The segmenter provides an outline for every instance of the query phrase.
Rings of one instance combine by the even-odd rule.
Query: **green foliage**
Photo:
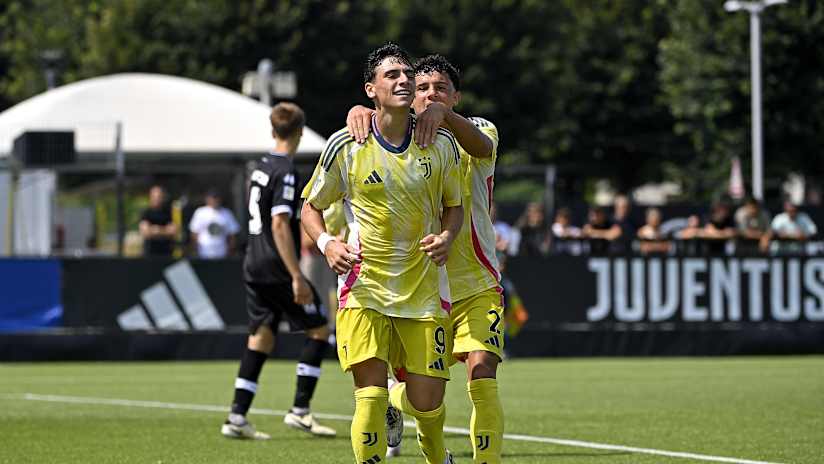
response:
[[[673,131],[689,140],[694,156],[667,163],[666,168],[670,178],[680,181],[693,196],[703,191],[717,193],[725,188],[731,157],[739,156],[748,172],[750,160],[750,78],[749,17],[743,13],[729,15],[713,0],[680,0],[671,6],[670,25],[672,33],[660,43],[661,100],[667,103],[675,120]],[[824,137],[824,109],[807,96],[824,93],[824,77],[817,71],[824,67],[824,10],[814,2],[792,2],[787,5],[768,9],[761,14],[762,30],[762,80],[765,159],[765,171],[770,177],[779,178],[792,171],[804,171],[811,177],[820,176],[824,171],[820,155]]]
[[[166,0],[12,0],[0,4],[0,108],[43,91],[41,52],[58,48],[63,54],[61,77],[64,82],[115,72],[157,72],[191,77],[237,90],[244,72],[255,69],[260,58],[272,58],[277,68],[296,71],[299,77],[298,103],[306,108],[310,126],[326,135],[343,126],[346,112],[353,104],[365,103],[360,68],[367,51],[385,41],[394,39],[418,56],[435,52],[445,54],[463,70],[462,112],[488,117],[500,127],[503,163],[555,163],[563,176],[610,177],[619,190],[651,180],[679,180],[692,197],[723,190],[731,156],[740,156],[749,170],[749,33],[746,14],[727,14],[718,0],[633,1],[444,0],[435,4],[421,0],[354,1]],[[814,97],[824,92],[824,10],[817,1],[798,1],[764,11],[764,115],[767,176],[777,179],[790,170],[807,172],[809,177],[824,175],[820,153],[824,135],[824,108]],[[517,153],[518,162],[506,160],[509,152]]]

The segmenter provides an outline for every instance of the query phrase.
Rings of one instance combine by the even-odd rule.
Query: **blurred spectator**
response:
[[[173,221],[170,207],[166,202],[166,192],[160,185],[154,185],[149,192],[149,207],[142,212],[139,224],[139,232],[143,239],[144,256],[171,256],[175,240],[178,233],[178,227]]]
[[[772,251],[782,253],[803,253],[803,243],[809,239],[817,233],[817,228],[815,224],[807,214],[803,212],[799,212],[797,206],[787,199],[784,203],[784,212],[776,215],[771,224],[771,239],[777,239],[777,242],[773,243],[772,247]]]
[[[556,213],[554,222],[551,227],[553,239],[553,251],[557,253],[566,253],[576,255],[581,254],[581,245],[580,240],[582,233],[581,229],[571,224],[571,213],[569,209],[564,207],[559,209]]]
[[[507,223],[497,218],[497,205],[493,202],[490,206],[490,217],[492,221],[496,235],[496,250],[510,256],[517,255],[520,243],[520,232],[515,228],[511,226]]]
[[[668,253],[671,249],[671,243],[661,231],[662,217],[660,210],[653,207],[646,210],[646,223],[637,231],[637,236],[640,240],[639,251],[644,254],[649,254]]]
[[[527,206],[525,212],[518,220],[515,227],[519,230],[521,238],[519,250],[519,255],[527,255],[538,256],[548,254],[551,242],[551,238],[549,228],[546,223],[542,204],[537,202],[530,202]]]
[[[731,212],[730,204],[720,200],[712,205],[710,213],[707,218],[705,226],[699,235],[706,243],[706,252],[713,255],[725,254],[727,242],[734,237],[736,233],[735,224]]]
[[[196,245],[197,255],[201,258],[213,259],[225,257],[233,253],[235,246],[235,234],[239,233],[240,227],[232,213],[229,209],[222,207],[222,200],[220,194],[215,191],[209,191],[206,195],[205,200],[206,204],[195,211],[189,225],[189,230],[192,235],[191,242]]]
[[[617,195],[614,200],[613,225],[610,241],[610,252],[617,254],[624,254],[631,251],[632,242],[636,236],[637,226],[630,216],[631,206],[629,199],[626,195]]]
[[[689,240],[699,238],[702,230],[700,218],[696,215],[690,215],[687,219],[684,227],[675,233],[677,238],[683,240]]]
[[[611,222],[607,216],[606,211],[601,206],[592,206],[589,211],[589,222],[583,226],[582,236],[589,239],[589,245],[590,253],[594,255],[604,255],[608,253],[610,249],[610,241],[618,237],[621,234],[620,227]]]
[[[736,212],[734,216],[737,229],[739,236],[739,241],[736,248],[736,252],[749,253],[757,253],[761,247],[762,239],[766,236],[770,228],[770,219],[769,215],[760,205],[758,201],[751,197],[747,197],[744,203]]]

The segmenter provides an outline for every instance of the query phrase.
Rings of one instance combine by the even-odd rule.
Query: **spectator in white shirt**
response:
[[[234,251],[235,243],[235,236],[240,230],[239,226],[231,211],[221,206],[221,196],[215,191],[209,191],[205,197],[206,205],[200,207],[195,211],[189,224],[189,229],[192,235],[191,240],[197,248],[198,257],[210,259],[226,257]]]
[[[771,245],[774,252],[787,253],[803,253],[803,242],[805,242],[817,233],[817,227],[810,217],[805,212],[799,212],[797,206],[790,201],[784,201],[784,212],[775,216],[771,224],[771,239],[778,239],[778,242]]]

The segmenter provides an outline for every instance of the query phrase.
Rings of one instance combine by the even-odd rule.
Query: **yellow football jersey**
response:
[[[492,141],[493,149],[490,157],[480,158],[470,156],[463,148],[459,146],[461,175],[463,182],[464,223],[461,231],[451,246],[447,266],[451,295],[454,301],[458,301],[499,285],[500,279],[499,266],[495,251],[496,235],[489,215],[492,198],[494,174],[498,143],[498,130],[491,122],[481,118],[474,117],[469,119]]]
[[[304,191],[304,197],[316,208],[322,210],[342,198],[349,229],[348,243],[361,251],[363,260],[348,273],[340,276],[338,288],[339,308],[370,308],[390,316],[412,318],[446,315],[451,307],[446,269],[437,266],[420,248],[420,241],[428,234],[441,232],[440,216],[443,207],[461,206],[460,159],[456,142],[449,131],[439,129],[435,144],[424,149],[411,142],[414,119],[410,117],[409,131],[405,141],[400,147],[393,147],[381,137],[373,117],[371,134],[363,145],[354,142],[345,129],[338,131],[329,138],[310,182]]]

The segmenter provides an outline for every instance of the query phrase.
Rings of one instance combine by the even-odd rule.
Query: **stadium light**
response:
[[[749,1],[730,0],[724,3],[724,9],[728,12],[747,11],[750,15],[751,80],[752,84],[751,94],[752,130],[752,173],[753,195],[757,200],[763,200],[763,162],[761,100],[761,50],[760,13],[765,9],[774,5],[785,4],[788,0],[771,0]]]

